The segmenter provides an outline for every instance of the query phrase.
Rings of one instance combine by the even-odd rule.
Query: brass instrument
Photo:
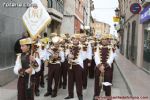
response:
[[[75,52],[75,51],[74,47],[78,47],[79,46],[72,46],[74,45],[70,46],[69,50],[70,48],[70,55],[71,53],[74,57],[73,58],[69,58],[69,63],[71,64],[70,69],[72,69],[72,65],[75,64],[73,63],[77,61],[76,60],[78,57],[79,53],[78,52],[80,51]],[[78,48],[79,51],[81,48]]]
[[[54,63],[59,60],[60,60],[59,53],[59,49],[55,48],[52,48],[53,53],[52,51],[51,54],[49,62],[51,63]]]
[[[69,58],[69,60],[68,60],[70,64],[70,68],[69,68],[71,71],[73,63],[73,58]],[[72,46],[70,49],[70,54],[73,55],[74,55],[74,52]]]

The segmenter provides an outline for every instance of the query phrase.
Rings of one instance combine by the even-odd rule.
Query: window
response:
[[[145,29],[144,32],[144,49],[143,53],[144,51],[143,56],[143,62],[144,68],[148,71],[150,71],[150,31]]]
[[[76,6],[75,4],[77,10],[78,8],[79,10],[79,0],[76,0],[75,2]]]
[[[48,0],[48,8],[52,8],[52,0]]]
[[[136,25],[136,21],[133,21],[132,24],[132,31],[131,44],[131,60],[133,61],[137,60],[135,59],[136,57],[136,50],[135,45],[136,47],[135,40],[136,37],[135,36]]]
[[[127,36],[127,40],[126,44],[127,42],[126,47],[126,56],[128,60],[129,58],[129,49],[128,51],[129,47],[129,40],[130,28],[130,23],[128,23],[128,27]]]

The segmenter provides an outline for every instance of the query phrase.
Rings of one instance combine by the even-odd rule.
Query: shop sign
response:
[[[140,23],[144,23],[146,21],[150,19],[150,6],[147,6],[149,7],[144,8],[142,12],[141,11],[140,19]]]

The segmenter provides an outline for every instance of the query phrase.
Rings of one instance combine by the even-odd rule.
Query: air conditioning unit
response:
[[[142,4],[143,7],[148,6],[146,5],[150,4],[150,0],[141,0]]]

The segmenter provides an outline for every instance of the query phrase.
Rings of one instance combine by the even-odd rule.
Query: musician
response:
[[[92,55],[92,50],[91,43],[87,41],[87,37],[86,33],[81,33],[81,36],[80,41],[83,49],[84,61],[83,77],[83,89],[86,89],[87,88],[87,84],[88,70],[91,65]]]
[[[46,31],[44,34],[44,38],[40,39],[41,43],[45,45],[45,49],[48,49],[50,45],[49,46],[50,39],[47,35]]]
[[[31,44],[35,43],[34,42],[31,38],[23,38],[25,39],[21,39],[20,42],[22,53],[17,55],[16,63],[15,64],[14,69],[14,73],[18,75],[19,75],[17,86],[18,92],[17,96],[17,100],[34,100],[34,79],[33,75],[34,75],[36,70],[37,72],[40,68],[40,60],[37,58],[31,55]]]
[[[66,89],[67,83],[67,76],[68,62],[67,58],[64,54],[64,58],[65,58],[64,62],[61,62],[61,66],[60,77],[59,88],[63,87],[63,89]],[[67,38],[65,34],[62,34],[61,36],[61,40],[60,45],[64,53],[66,53],[66,50],[68,45],[67,40]]]
[[[47,66],[47,62],[49,58],[47,50],[49,47],[49,40],[50,42],[49,38],[48,38],[46,33],[44,33],[44,38],[40,39],[39,46],[39,52],[41,63],[40,77],[40,85],[43,89],[44,87],[44,83],[45,85],[44,80],[44,74],[45,66]]]
[[[48,51],[50,54],[48,55],[50,55],[48,67],[48,81],[47,94],[46,92],[44,96],[48,96],[51,95],[51,97],[55,97],[57,96],[57,92],[59,83],[60,70],[61,66],[61,62],[64,62],[64,52],[62,50],[59,46],[60,37],[56,36],[55,35],[52,39],[53,46],[50,47]],[[54,88],[52,90],[52,88],[53,78],[55,82]]]
[[[67,49],[66,54],[68,58],[68,62],[70,66],[69,65],[68,74],[68,96],[64,98],[66,99],[69,99],[74,98],[74,83],[76,83],[76,87],[77,95],[79,100],[83,100],[82,91],[82,77],[83,67],[84,69],[83,65],[83,61],[84,59],[82,54],[83,54],[82,46],[79,44],[80,34],[75,34],[72,36],[72,40],[73,44],[70,44],[69,49]]]
[[[89,42],[91,43],[92,51],[92,56],[91,65],[88,69],[89,74],[89,78],[93,79],[94,77],[94,70],[96,65],[95,62],[94,57],[94,53],[96,49],[97,43],[98,43],[95,37],[93,35],[91,38],[90,36]]]
[[[111,96],[112,75],[113,75],[112,71],[112,67],[111,66],[113,62],[115,56],[114,55],[112,48],[109,44],[109,43],[108,39],[110,38],[108,34],[105,34],[101,37],[100,42],[101,40],[100,45],[99,43],[96,49],[95,56],[96,67],[95,70],[95,79],[94,94],[94,100],[96,99],[97,100],[96,97],[97,96],[101,95],[100,94],[100,92],[103,84],[103,86],[105,91],[105,95],[107,96]],[[101,75],[104,79],[104,81],[102,82],[100,82]]]
[[[39,46],[36,42],[36,44],[32,45],[33,46],[32,51],[35,58],[38,58],[40,62],[40,66],[39,66],[38,70],[35,71],[34,79],[35,83],[34,81],[35,86],[34,91],[36,96],[39,96],[40,94],[39,86],[40,82],[40,74],[41,66],[41,62],[39,53],[38,48],[39,50]]]

